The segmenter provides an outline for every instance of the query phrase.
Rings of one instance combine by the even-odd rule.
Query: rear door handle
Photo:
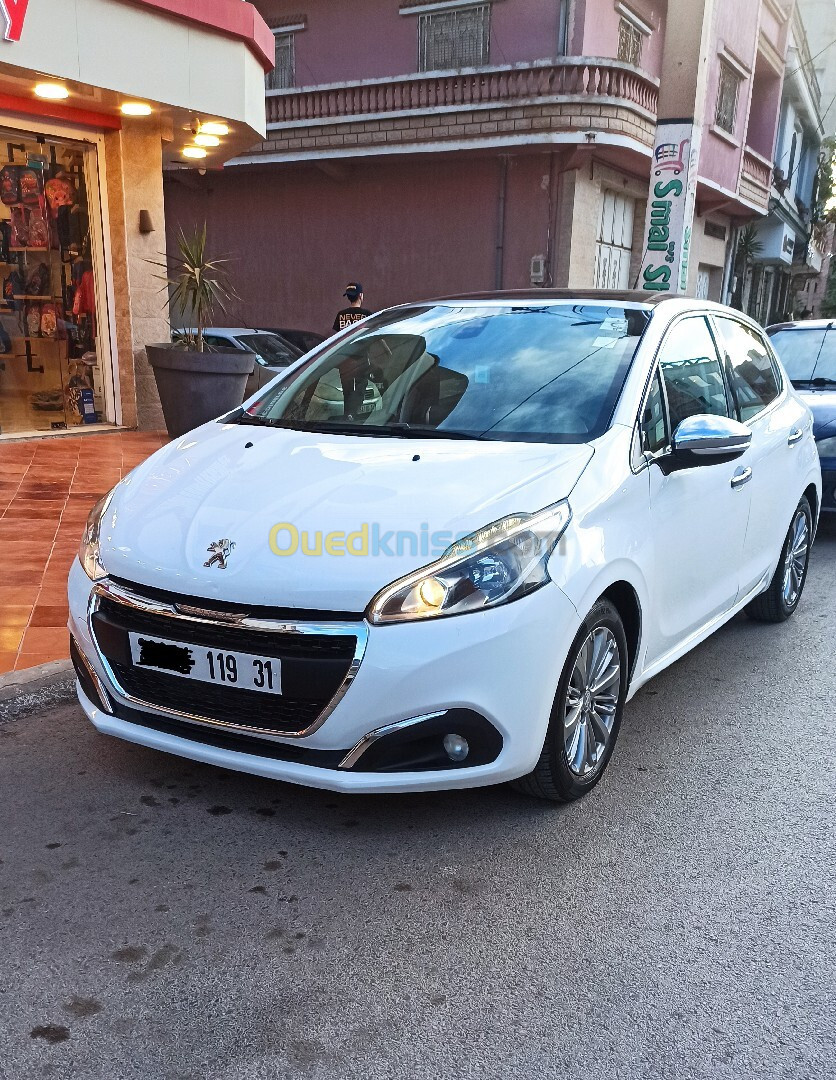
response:
[[[752,479],[752,471],[751,467],[747,467],[738,470],[731,479],[730,483],[732,488],[735,489],[742,487]]]
[[[792,431],[788,437],[787,442],[789,446],[793,446],[803,438],[803,429],[797,428]]]

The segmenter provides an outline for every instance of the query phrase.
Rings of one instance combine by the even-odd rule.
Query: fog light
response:
[[[465,738],[455,733],[451,733],[446,735],[443,740],[444,749],[451,761],[458,763],[464,761],[467,757],[469,753],[469,745]]]

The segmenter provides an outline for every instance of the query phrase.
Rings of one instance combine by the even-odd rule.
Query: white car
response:
[[[440,300],[389,309],[323,344],[237,410],[164,447],[124,479],[92,512],[69,582],[71,644],[81,704],[99,731],[174,754],[268,777],[347,792],[414,791],[517,781],[525,791],[560,801],[580,797],[599,780],[613,752],[626,702],[641,686],[742,610],[767,623],[787,619],[800,601],[821,498],[821,478],[809,410],[796,395],[761,328],[741,314],[711,303],[643,294],[538,292]]]

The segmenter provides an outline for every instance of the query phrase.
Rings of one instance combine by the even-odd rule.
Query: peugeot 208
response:
[[[69,582],[71,643],[81,704],[99,731],[172,753],[260,775],[343,791],[374,792],[463,787],[515,780],[527,791],[560,801],[580,797],[599,780],[612,756],[626,700],[641,686],[743,609],[756,619],[775,623],[793,615],[802,593],[822,493],[811,418],[758,326],[740,313],[705,302],[632,293],[576,294],[543,291],[440,300],[392,308],[330,339],[233,412],[169,444],[128,475],[92,511]]]

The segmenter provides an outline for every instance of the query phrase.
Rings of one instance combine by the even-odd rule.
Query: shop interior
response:
[[[97,340],[96,287],[91,239],[90,195],[87,172],[90,153],[83,143],[0,130],[0,274],[3,283],[0,304],[0,436],[18,433],[59,431],[104,421],[102,370]]]

